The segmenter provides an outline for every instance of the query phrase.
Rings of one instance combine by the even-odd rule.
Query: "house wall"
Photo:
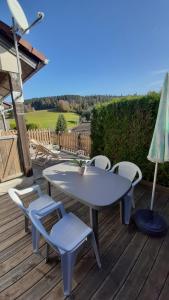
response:
[[[16,73],[18,72],[17,61],[15,56],[9,52],[4,47],[0,45],[0,69],[3,71],[12,72],[16,72]]]

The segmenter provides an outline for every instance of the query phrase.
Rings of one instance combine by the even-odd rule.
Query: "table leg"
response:
[[[49,181],[48,184],[48,195],[51,196],[51,185]]]
[[[48,184],[48,195],[51,196],[51,185],[49,181]],[[62,215],[60,211],[61,210],[57,210],[57,214],[59,219],[63,218],[62,217]]]
[[[127,224],[125,225],[129,224],[130,220],[131,213],[132,203],[132,197],[131,199],[130,195],[126,195],[121,201],[121,218],[122,224]]]
[[[29,219],[26,215],[25,218],[25,231],[26,233],[30,231],[29,228]]]
[[[95,234],[96,242],[97,244],[99,249],[99,245],[98,232],[98,211],[92,208],[90,208],[90,222],[91,226],[93,229],[94,234]]]

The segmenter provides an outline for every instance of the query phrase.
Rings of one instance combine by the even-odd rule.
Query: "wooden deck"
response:
[[[91,299],[94,300],[105,300],[114,299],[118,300],[137,299],[151,300],[160,299],[160,300],[169,299],[169,234],[164,238],[156,239],[150,238],[138,232],[132,224],[129,226],[121,225],[119,215],[119,207],[117,206],[103,212],[99,214],[102,270],[98,270],[95,260],[87,245],[84,249],[76,264],[74,275],[72,299],[83,300]],[[46,264],[43,257],[45,246],[43,239],[41,242],[41,255],[32,254],[31,235],[24,232],[24,219],[22,214],[19,210],[11,201],[7,195],[0,196],[0,198],[0,261],[1,265],[0,270],[0,300],[9,299],[16,299],[33,300],[42,299],[46,300],[63,299],[63,294],[60,267],[60,262],[52,251],[51,256],[50,263]],[[89,223],[89,215],[87,207],[66,196],[53,188],[52,194],[55,199],[62,200],[68,210],[72,211],[82,218],[85,222]],[[158,209],[162,213],[169,219],[169,191],[157,192],[156,205]],[[150,197],[150,189],[140,186],[136,191],[137,207],[145,207]],[[51,225],[57,217],[53,216],[46,220],[47,227]],[[24,201],[30,201],[33,197],[27,197]],[[46,186],[42,180],[44,190]]]

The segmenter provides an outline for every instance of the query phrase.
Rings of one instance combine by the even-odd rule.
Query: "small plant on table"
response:
[[[73,162],[75,164],[79,167],[79,171],[81,175],[84,175],[86,171],[87,165],[86,166],[86,162],[87,161],[83,160],[74,159]]]

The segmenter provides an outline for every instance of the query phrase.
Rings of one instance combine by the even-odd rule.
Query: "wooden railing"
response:
[[[39,142],[39,143],[46,144],[50,144],[52,143],[51,138],[51,133],[49,129],[37,129],[35,130],[28,130],[27,132],[29,140],[33,139]],[[17,130],[11,130],[7,131],[0,131],[0,135],[2,136],[17,135]]]
[[[83,151],[85,156],[90,156],[91,148],[91,139],[89,134],[83,133],[69,133],[57,134],[54,132],[52,132],[48,129],[37,129],[35,130],[29,130],[27,131],[28,137],[29,140],[33,139],[43,144],[53,144],[58,145],[61,149],[76,153],[79,149]],[[13,135],[17,135],[17,131],[15,130],[11,130],[7,131],[0,131],[0,135],[3,136]]]
[[[52,144],[51,135],[51,133],[49,129],[38,129],[34,130],[28,130],[27,132],[29,140],[33,139],[39,142],[39,143],[46,144]]]

